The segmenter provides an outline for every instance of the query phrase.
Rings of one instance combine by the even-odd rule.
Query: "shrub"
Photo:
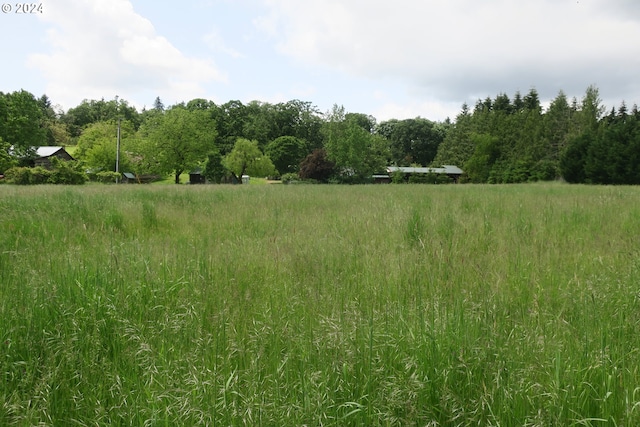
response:
[[[49,183],[54,172],[42,167],[36,167],[31,169],[31,176],[30,180],[31,180],[30,184],[45,184]]]
[[[82,169],[79,163],[71,161],[63,161],[53,157],[51,161],[53,168],[48,182],[54,184],[79,185],[84,184],[88,179],[87,175]]]
[[[436,177],[435,183],[438,184],[450,184],[454,182],[454,181],[449,175],[443,174],[438,174]]]
[[[95,180],[102,183],[116,183],[117,181],[121,176],[121,174],[113,171],[102,171],[95,174]]]
[[[391,175],[391,182],[395,184],[401,184],[406,182],[405,178],[405,174],[400,170],[395,170]]]
[[[5,171],[5,178],[6,182],[10,184],[23,185],[28,185],[32,183],[31,180],[32,173],[31,168],[23,167],[13,167]]]
[[[531,171],[530,181],[548,181],[556,179],[560,174],[557,162],[549,160],[541,160],[534,165]]]
[[[20,167],[16,166],[5,172],[5,177],[7,184],[26,185],[47,184],[51,178],[51,171],[39,166],[34,168]]]
[[[283,175],[282,174],[281,180],[283,184],[287,184],[299,182],[300,179],[297,173],[287,173]]]
[[[41,167],[36,167],[32,168],[26,167],[15,167],[11,168],[5,172],[6,183],[20,185],[55,184],[82,184],[86,182],[87,178],[86,174],[80,169],[80,165],[75,163],[62,161],[53,157],[52,164],[55,168],[51,170]]]

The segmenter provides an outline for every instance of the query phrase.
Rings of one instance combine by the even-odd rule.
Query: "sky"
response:
[[[38,97],[44,94],[63,112],[87,99],[123,99],[140,110],[151,107],[157,96],[167,106],[201,97],[220,104],[233,100],[277,103],[297,99],[310,102],[324,113],[337,103],[349,112],[371,114],[379,121],[420,117],[436,121],[455,118],[464,102],[473,107],[477,100],[504,93],[511,97],[536,89],[545,106],[562,91],[570,98],[581,99],[589,85],[595,85],[606,108],[640,103],[640,0],[182,0],[44,0],[34,3],[33,12],[19,10],[19,3],[2,3],[0,15],[0,89],[4,93],[25,89]]]

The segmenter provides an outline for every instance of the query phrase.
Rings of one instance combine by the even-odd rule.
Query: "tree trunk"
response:
[[[175,174],[175,184],[180,184],[180,176],[182,172],[183,171],[176,171]]]

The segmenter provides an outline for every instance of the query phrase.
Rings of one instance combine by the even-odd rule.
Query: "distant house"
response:
[[[36,156],[34,160],[34,166],[40,166],[49,169],[51,168],[51,158],[55,157],[65,161],[75,160],[65,149],[64,147],[58,146],[42,146],[36,148]]]
[[[428,167],[401,167],[391,166],[387,167],[387,171],[390,177],[394,172],[402,172],[407,178],[412,175],[441,174],[449,176],[453,181],[457,183],[460,177],[464,172],[459,167],[452,165],[444,165],[440,168]]]

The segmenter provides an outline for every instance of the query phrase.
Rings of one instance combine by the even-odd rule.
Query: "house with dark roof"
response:
[[[66,161],[75,160],[65,149],[64,147],[58,146],[43,146],[39,147],[36,147],[36,156],[34,160],[34,166],[40,166],[48,169],[51,168],[51,158],[55,157],[62,160]]]

